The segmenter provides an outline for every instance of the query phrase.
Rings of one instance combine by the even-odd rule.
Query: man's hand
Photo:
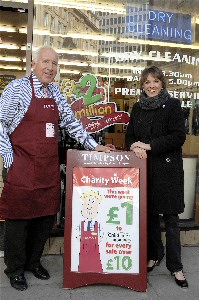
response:
[[[95,151],[104,152],[108,153],[115,150],[115,146],[111,144],[108,144],[104,146],[102,145],[97,145],[95,149]]]

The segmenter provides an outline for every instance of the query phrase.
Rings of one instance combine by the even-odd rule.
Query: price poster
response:
[[[63,288],[74,288],[96,284],[111,284],[130,288],[139,291],[145,292],[147,288],[147,265],[146,218],[147,199],[146,197],[147,183],[146,179],[147,161],[138,159],[132,151],[115,151],[108,153],[93,151],[85,151],[68,149],[66,160],[66,206],[64,237],[64,271]]]
[[[83,168],[75,167],[73,171],[72,227],[72,240],[71,265],[71,271],[82,272],[121,273],[139,273],[139,230],[137,230],[139,222],[139,169],[133,168],[128,168],[128,173],[126,168],[114,168],[114,170],[110,168]]]

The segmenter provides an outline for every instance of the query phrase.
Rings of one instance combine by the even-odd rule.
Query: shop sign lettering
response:
[[[104,154],[96,153],[98,154],[92,153],[92,154],[88,152],[89,153],[83,153],[81,154],[83,159],[84,165],[88,165],[92,164],[93,165],[97,164],[104,165],[111,165],[118,164],[122,166],[126,166],[129,165],[130,156],[126,154],[125,155],[121,154],[123,153],[115,155],[107,154],[108,155]]]
[[[168,91],[171,96],[172,97],[182,99],[181,103],[182,107],[186,107],[188,108],[192,107],[192,100],[199,100],[199,93],[197,92],[182,91],[168,90]],[[115,88],[115,95],[120,94],[123,96],[136,96],[141,94],[141,90],[140,89],[130,88]],[[185,101],[184,99],[188,99],[188,102],[187,100]]]
[[[172,62],[185,63],[191,65],[197,66],[199,63],[199,58],[197,57],[185,54],[173,53],[168,51],[162,52],[154,50],[153,51],[149,51],[148,55],[148,59],[151,60],[155,59],[160,60],[162,60],[166,62]],[[130,52],[118,53],[114,54],[115,61],[118,62],[128,62],[135,61],[146,58],[146,54],[144,52],[140,51],[141,52],[135,51]],[[136,68],[133,70],[134,74],[141,74],[143,68]]]
[[[140,14],[138,15],[134,13],[129,12],[126,16],[126,33],[129,35],[130,34],[139,38],[143,38],[151,40],[165,41],[178,43],[191,44],[192,40],[192,30],[191,15],[179,13],[174,13],[163,11],[154,10],[150,10],[144,9],[146,10],[140,10]],[[143,22],[144,18],[147,21]],[[137,18],[140,17],[140,19]]]

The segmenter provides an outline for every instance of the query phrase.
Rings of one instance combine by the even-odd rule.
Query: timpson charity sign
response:
[[[126,151],[115,151],[111,153],[103,153],[92,151],[81,151],[70,149],[67,152],[66,186],[67,190],[66,201],[66,219],[64,233],[64,288],[73,288],[93,284],[103,283],[120,285],[140,291],[146,291],[147,285],[146,260],[146,209],[147,205],[146,196],[146,160],[140,160],[132,152]]]
[[[125,273],[139,273],[139,230],[137,225],[139,221],[139,169],[135,168],[128,168],[128,175],[125,168],[114,168],[114,173],[112,168],[87,168],[75,167],[73,170],[73,181],[72,238],[71,272],[76,272]],[[88,243],[95,244],[96,251],[89,253],[85,247]]]
[[[94,133],[102,130],[114,124],[127,124],[129,121],[129,116],[128,112],[120,111],[117,110],[116,102],[107,102],[107,91],[105,87],[98,85],[98,79],[92,74],[88,74],[80,78],[78,82],[71,80],[66,79],[62,80],[60,88],[63,94],[70,104],[73,111],[77,119],[81,121],[86,130],[90,133]]]

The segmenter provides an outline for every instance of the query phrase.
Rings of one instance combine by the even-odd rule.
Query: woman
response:
[[[142,91],[140,97],[140,101],[133,106],[126,135],[126,145],[128,150],[133,151],[138,158],[143,159],[147,158],[148,178],[148,223],[147,254],[148,260],[147,271],[150,272],[160,263],[164,255],[164,248],[161,239],[161,234],[159,214],[163,214],[163,218],[165,223],[166,237],[166,264],[167,268],[175,278],[175,282],[182,288],[187,288],[188,284],[183,273],[183,266],[181,260],[181,255],[180,232],[178,222],[179,221],[178,214],[184,212],[184,182],[182,154],[181,148],[186,138],[183,113],[181,109],[180,101],[171,97],[166,89],[166,80],[162,71],[154,65],[143,70],[140,81],[140,87]]]

